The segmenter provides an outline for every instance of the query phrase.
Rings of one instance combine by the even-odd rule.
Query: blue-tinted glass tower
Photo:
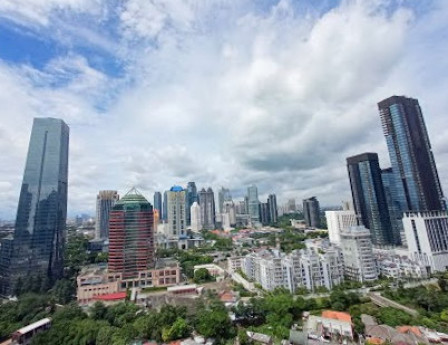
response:
[[[395,175],[393,172],[392,168],[381,169],[381,176],[388,208],[391,223],[393,244],[399,245],[404,243],[405,238],[403,225],[402,220],[402,214],[399,202],[399,198],[397,192],[397,185]]]
[[[378,103],[383,130],[386,140],[393,172],[397,183],[397,196],[401,211],[421,211],[444,210],[446,206],[443,200],[443,195],[426,127],[418,100],[401,96],[393,96]]]
[[[154,194],[154,209],[158,210],[160,215],[163,217],[162,212],[162,196],[160,192],[156,191]]]
[[[197,188],[195,182],[188,182],[188,184],[186,190],[186,219],[187,225],[191,225],[191,207],[193,203],[198,201],[198,195]]]
[[[352,194],[355,211],[357,215],[359,223],[363,225],[370,230],[372,237],[372,243],[376,245],[389,245],[394,244],[388,206],[382,181],[381,172],[379,165],[378,156],[376,153],[365,153],[347,158],[347,164]]]
[[[19,279],[28,279],[33,276],[51,280],[61,277],[63,270],[63,253],[64,249],[67,206],[69,128],[62,120],[53,118],[35,118],[33,124],[27,158],[20,195],[13,239],[5,239],[5,253],[2,248],[0,267],[0,294],[5,295],[13,294],[15,285]]]

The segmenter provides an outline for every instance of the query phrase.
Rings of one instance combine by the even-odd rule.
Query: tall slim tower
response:
[[[195,201],[199,201],[198,200],[197,188],[195,182],[188,182],[188,183],[186,191],[186,211],[187,225],[191,225],[191,207]]]
[[[35,118],[33,125],[20,195],[14,234],[14,238],[2,240],[2,250],[0,268],[0,294],[9,295],[13,293],[15,286],[19,279],[28,279],[34,276],[46,277],[51,281],[61,276],[63,271],[63,260],[67,207],[69,128],[63,120],[52,118]]]
[[[303,210],[305,221],[308,227],[317,228],[321,227],[320,226],[320,209],[319,202],[316,197],[313,196],[313,197],[303,200]]]
[[[105,190],[98,192],[100,193],[97,195],[96,208],[95,238],[104,240],[109,238],[109,215],[111,210],[119,198],[118,192],[111,190]]]
[[[167,217],[168,201],[167,195],[168,191],[165,191],[163,195],[163,207],[161,215],[162,215],[162,219],[165,223],[167,221]]]
[[[268,197],[267,204],[268,202],[269,216],[269,222],[272,223],[276,223],[278,219],[278,212],[276,195],[274,194],[270,194]]]
[[[429,138],[418,99],[409,98],[402,96],[393,96],[378,103],[383,130],[387,144],[393,171],[396,179],[397,189],[401,211],[423,211],[442,210],[446,209],[443,199],[443,194]]]
[[[220,214],[225,212],[224,211],[223,206],[224,202],[232,201],[232,197],[229,189],[222,187],[221,188],[218,192],[218,211]]]
[[[191,207],[190,214],[191,212],[191,230],[194,232],[198,232],[202,230],[201,217],[201,210],[199,205],[196,200]]]
[[[392,229],[387,201],[383,185],[380,166],[377,153],[364,153],[359,155],[347,158],[347,164],[352,194],[355,211],[360,223],[370,230],[373,244],[378,245],[383,245],[400,244],[393,241],[397,237],[392,233]]]
[[[260,220],[260,216],[259,205],[260,203],[258,197],[258,190],[256,186],[252,185],[247,188],[247,190],[248,210],[252,223],[261,221]]]
[[[109,236],[109,271],[123,273],[123,278],[132,278],[138,276],[138,272],[150,269],[154,262],[154,254],[155,250],[154,241],[154,230],[153,207],[144,196],[139,193],[136,189],[132,189],[120,200],[115,205],[110,213]]]
[[[204,188],[198,194],[199,199],[199,203],[201,211],[201,218],[202,228],[210,230],[215,228],[215,205],[214,194],[213,190],[209,187],[206,191]]]
[[[162,212],[162,196],[160,192],[156,191],[153,198],[154,200],[154,209],[159,211],[159,216]]]
[[[173,186],[167,193],[167,211],[168,231],[170,236],[178,238],[186,238],[186,230],[187,226],[186,221],[186,191],[182,187],[178,186]]]

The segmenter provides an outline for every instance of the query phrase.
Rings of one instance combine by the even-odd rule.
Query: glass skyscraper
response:
[[[154,209],[159,211],[159,214],[162,214],[162,196],[160,192],[156,191],[154,194],[153,200],[154,202]]]
[[[379,111],[390,157],[393,172],[396,180],[398,201],[400,205],[401,211],[422,211],[443,210],[446,206],[443,200],[443,195],[428,135],[419,103],[417,99],[409,98],[402,96],[393,96],[378,103]]]
[[[4,295],[12,294],[16,283],[21,279],[28,279],[39,276],[42,280],[47,278],[51,281],[61,276],[63,271],[63,253],[64,249],[67,206],[68,163],[69,135],[69,128],[62,120],[53,118],[35,118],[33,124],[27,158],[20,195],[13,239],[5,239],[2,243],[2,249],[0,267],[0,293]]]
[[[315,196],[312,197],[307,199],[303,199],[303,212],[305,220],[307,226],[313,228],[319,228],[321,224],[320,223],[320,209],[319,202]]]
[[[188,184],[186,190],[186,217],[187,225],[191,225],[191,207],[193,203],[198,201],[198,197],[197,188],[195,182],[188,182]]]
[[[256,223],[260,221],[259,205],[258,190],[256,186],[252,185],[247,188],[248,211],[252,223]]]
[[[378,155],[375,153],[365,153],[347,158],[347,164],[352,194],[355,212],[360,223],[370,230],[373,244],[378,245],[387,245],[394,244],[394,240],[387,201],[382,180],[381,171],[379,166]]]

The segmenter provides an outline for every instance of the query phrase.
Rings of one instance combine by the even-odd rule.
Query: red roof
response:
[[[342,321],[351,322],[351,318],[350,314],[342,312],[327,310],[322,312],[322,317],[338,320]]]
[[[127,292],[118,292],[116,293],[108,294],[97,296],[96,296],[92,299],[104,301],[109,301],[125,299],[127,294],[125,293]]]

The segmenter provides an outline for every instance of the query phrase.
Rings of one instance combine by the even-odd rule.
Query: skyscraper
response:
[[[319,202],[316,197],[313,196],[313,197],[306,199],[303,200],[303,210],[305,221],[307,226],[313,228],[319,228],[320,226],[320,209]]]
[[[119,198],[118,192],[111,190],[104,190],[99,192],[97,196],[96,207],[95,239],[101,239],[103,240],[108,239],[109,233],[109,215],[111,210]]]
[[[168,232],[169,236],[176,238],[185,238],[187,234],[186,231],[187,226],[186,221],[186,191],[182,187],[178,186],[173,186],[167,193],[167,212]]]
[[[154,194],[153,201],[154,199],[154,206],[153,206],[155,210],[158,210],[159,214],[160,215],[161,215],[163,210],[162,209],[162,197],[161,192],[156,191]]]
[[[67,207],[69,128],[62,120],[53,118],[35,118],[34,120],[20,195],[13,239],[2,239],[2,250],[0,266],[0,294],[9,295],[13,293],[16,284],[20,279],[29,279],[34,276],[46,277],[51,281],[61,276],[63,271],[63,258]]]
[[[393,96],[378,103],[383,130],[386,140],[393,172],[396,178],[398,201],[402,211],[421,211],[444,210],[446,206],[443,200],[443,195],[428,134],[418,100],[401,96]]]
[[[168,202],[167,195],[168,191],[165,191],[163,195],[163,204],[162,211],[161,216],[162,214],[162,219],[165,223],[167,220],[167,214]]]
[[[360,223],[370,230],[372,238],[372,243],[376,245],[386,245],[395,244],[389,215],[389,211],[382,181],[381,172],[379,165],[378,156],[376,153],[364,153],[359,155],[347,158],[347,164],[352,194],[355,211]]]
[[[334,210],[332,211],[325,211],[325,215],[326,217],[329,236],[330,242],[339,245],[340,241],[341,232],[348,228],[352,227],[357,225],[357,221],[355,212],[350,210],[340,210],[336,211]]]
[[[109,272],[113,273],[116,272],[122,273],[124,279],[137,277],[139,271],[144,271],[150,269],[154,263],[154,254],[155,250],[154,241],[154,230],[153,207],[137,190],[133,189],[117,202],[110,213],[109,234]]]
[[[201,210],[199,205],[196,200],[191,207],[190,214],[191,212],[191,230],[194,232],[198,232],[202,230],[201,215]]]
[[[268,225],[270,222],[269,210],[269,206],[268,203],[264,203],[263,202],[259,203],[259,208],[260,220],[263,226],[264,225]]]
[[[220,214],[224,213],[223,208],[224,201],[225,202],[232,201],[232,197],[229,189],[222,187],[221,188],[218,192],[218,211]]]
[[[196,188],[195,182],[188,182],[187,188],[186,191],[186,211],[187,225],[191,225],[191,207],[195,201],[198,201],[197,186]]]
[[[391,225],[392,229],[393,243],[398,245],[399,244],[406,245],[406,240],[404,232],[403,224],[402,220],[403,214],[401,211],[397,189],[396,178],[393,172],[392,168],[381,169],[381,175],[388,208]]]
[[[276,195],[274,194],[270,194],[268,197],[267,204],[268,202],[269,218],[269,222],[272,223],[276,223],[278,219],[278,212]]]
[[[258,190],[256,186],[252,185],[247,188],[247,191],[248,212],[250,216],[252,223],[256,223],[260,221],[259,204],[260,203],[258,197]]]
[[[215,229],[215,205],[214,194],[213,190],[209,187],[206,191],[204,188],[198,194],[199,199],[199,203],[201,211],[201,221],[203,229]]]

